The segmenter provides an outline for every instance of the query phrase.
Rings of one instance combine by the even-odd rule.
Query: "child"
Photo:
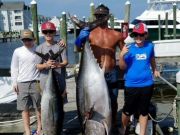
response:
[[[125,132],[127,126],[129,121],[129,116],[133,114],[137,111],[140,113],[139,121],[140,123],[140,135],[145,135],[147,125],[148,117],[148,109],[149,105],[153,92],[153,84],[154,84],[152,72],[156,78],[157,77],[160,76],[159,72],[157,71],[156,66],[154,54],[154,44],[151,42],[146,40],[148,33],[147,26],[143,23],[139,23],[133,28],[133,32],[129,36],[133,37],[135,42],[131,44],[127,47],[128,46],[124,46],[120,54],[120,59],[119,63],[121,69],[125,70],[125,94],[124,92],[125,98],[125,103],[123,108],[122,121],[124,132]]]

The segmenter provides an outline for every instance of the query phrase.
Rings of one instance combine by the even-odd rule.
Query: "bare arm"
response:
[[[52,68],[60,68],[65,67],[68,63],[68,61],[66,60],[62,61],[64,62],[58,63],[60,62],[55,62],[52,66]]]
[[[155,57],[152,57],[151,60],[151,65],[153,73],[155,77],[159,77],[160,75],[159,71],[157,70],[156,65]]]
[[[37,69],[41,71],[41,70],[48,69],[50,68],[47,63],[42,63],[44,64],[38,64],[36,65]]]
[[[124,46],[120,53],[119,58],[119,63],[120,69],[125,70],[127,67],[127,65],[124,59],[124,55],[128,52],[128,48],[125,46]]]

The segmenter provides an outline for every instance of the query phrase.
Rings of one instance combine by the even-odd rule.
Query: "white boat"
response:
[[[157,40],[159,39],[158,34],[158,27],[159,29],[158,20],[158,16],[160,15],[161,33],[161,39],[165,39],[166,37],[171,38],[173,38],[173,4],[176,4],[177,8],[176,13],[176,30],[178,38],[180,35],[180,0],[147,0],[148,8],[148,9],[144,11],[141,15],[135,18],[132,22],[132,24],[136,24],[136,23],[141,21],[145,23],[147,25],[150,35],[150,39],[153,40]],[[168,33],[169,34],[165,35],[165,25],[166,13],[168,13]]]

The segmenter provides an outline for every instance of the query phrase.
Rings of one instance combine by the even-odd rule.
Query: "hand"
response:
[[[52,65],[56,62],[54,60],[50,60],[50,59],[45,63],[46,65],[47,70],[49,68],[55,67]]]
[[[129,50],[127,46],[125,44],[124,47],[123,46],[121,53],[120,51],[120,56],[122,56],[123,57]]]
[[[64,39],[60,40],[57,44],[61,46],[62,47],[66,47],[66,44],[64,40],[62,40]]]
[[[160,72],[156,70],[154,72],[154,77],[160,77]]]
[[[54,62],[51,66],[51,68],[59,68],[63,66],[58,62]]]
[[[16,83],[13,87],[13,89],[17,94],[18,96],[19,92],[18,85]]]

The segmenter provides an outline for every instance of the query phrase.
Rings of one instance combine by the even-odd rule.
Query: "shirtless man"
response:
[[[115,69],[116,63],[115,54],[116,46],[118,46],[121,50],[124,44],[123,41],[123,37],[121,33],[109,28],[108,27],[108,22],[106,21],[99,26],[94,29],[90,33],[85,29],[83,29],[80,33],[79,37],[76,40],[76,45],[80,47],[83,43],[88,37],[89,35],[89,41],[93,52],[96,59],[100,66],[100,67],[105,69],[105,78],[108,86],[110,98],[111,99],[112,115],[112,128],[116,128],[117,126],[117,112],[118,106],[117,102],[118,92],[118,88],[112,86],[117,82],[118,78],[118,74],[116,70]],[[109,15],[109,11],[108,7],[107,7],[102,4],[95,9],[95,13],[94,14],[97,20],[101,20],[104,17],[108,15]]]

